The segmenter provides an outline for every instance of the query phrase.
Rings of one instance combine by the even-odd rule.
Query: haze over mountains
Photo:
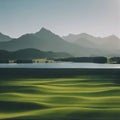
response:
[[[108,50],[119,50],[120,48],[120,40],[117,36],[113,35],[102,38],[103,37],[95,37],[91,35],[84,33],[80,33],[82,34],[75,34],[77,35],[73,34],[69,34],[68,36],[63,36],[64,40],[68,41],[75,44],[85,46],[85,47],[96,48]]]
[[[67,36],[61,37],[53,33],[45,28],[42,28],[41,30],[35,33],[30,34],[26,34],[16,39],[13,39],[9,37],[6,37],[6,39],[3,39],[0,35],[0,50],[16,51],[17,50],[30,48],[37,49],[43,51],[62,52],[70,54],[74,56],[113,56],[120,56],[120,39],[114,35],[103,38],[91,36],[91,35],[84,33],[76,35],[72,34],[71,34]],[[2,36],[4,36],[3,33]]]

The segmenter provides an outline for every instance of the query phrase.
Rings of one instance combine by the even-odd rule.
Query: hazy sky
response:
[[[114,34],[120,37],[120,0],[0,0],[0,32],[1,32],[8,35],[12,37],[18,37],[23,34],[26,33],[36,32],[40,30],[42,26],[48,29],[49,29],[57,34],[61,36],[66,35],[70,33],[84,33],[84,32],[97,36],[106,36],[112,34]]]

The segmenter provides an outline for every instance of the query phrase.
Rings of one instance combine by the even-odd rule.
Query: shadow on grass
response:
[[[1,77],[10,78],[14,77],[17,78],[15,77],[32,78],[30,77],[35,78],[51,78],[55,77],[53,78],[62,77],[60,78],[64,77],[62,78],[68,77],[72,77],[80,75],[100,75],[105,76],[103,75],[108,75],[108,76],[113,74],[114,75],[119,75],[120,71],[120,69],[113,69],[115,70],[111,69],[71,69],[73,68],[65,69],[60,68],[62,69],[37,69],[25,68],[27,69],[23,68],[0,68],[0,77],[3,78]]]
[[[81,111],[77,110],[73,111],[70,110],[69,112],[68,108],[66,111],[62,110],[64,111],[59,110],[61,111],[56,111],[48,113],[43,115],[39,115],[39,112],[36,116],[32,116],[32,115],[27,117],[27,116],[15,118],[7,119],[5,120],[119,120],[120,116],[119,112],[115,112],[107,110],[79,110]]]
[[[9,113],[16,112],[20,112],[34,110],[43,109],[48,108],[48,107],[42,104],[39,104],[31,102],[23,102],[9,101],[0,101],[0,112]]]
[[[13,93],[11,92],[15,93],[13,92],[21,93],[25,93],[34,94],[38,94],[45,93],[45,92],[39,89],[40,90],[35,89],[37,88],[33,86],[9,86],[5,85],[7,86],[0,86],[0,93]]]
[[[79,76],[84,76],[82,75],[87,76],[87,75],[90,76],[99,76],[97,77],[102,76],[104,79],[104,77],[108,77],[108,80],[110,77],[110,79],[112,78],[114,83],[118,84],[119,86],[120,82],[120,69],[71,69],[73,68],[69,69],[34,69],[28,68],[30,69],[20,68],[0,68],[0,83],[4,82],[2,80],[6,79],[6,81],[10,81],[10,79],[21,78],[67,78]],[[102,82],[102,79],[101,80]]]

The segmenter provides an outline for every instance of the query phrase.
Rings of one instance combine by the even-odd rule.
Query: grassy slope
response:
[[[88,76],[79,76],[71,78],[28,78],[22,79],[24,78],[8,79],[2,78],[0,81],[1,81],[0,88],[0,119],[5,120],[23,119],[26,120],[30,119],[47,120],[119,120],[120,118],[120,89],[119,84],[118,84],[114,82],[117,78],[113,76],[114,77],[99,75],[90,75]]]

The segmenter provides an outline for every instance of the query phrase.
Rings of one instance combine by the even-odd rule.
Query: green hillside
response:
[[[8,78],[10,79],[4,78],[0,79],[0,119],[3,120],[30,120],[28,119],[35,120],[119,120],[120,118],[120,86],[119,82],[117,82],[118,77],[114,76],[116,75],[111,75],[108,74],[104,75],[83,75],[74,77],[58,78]]]

